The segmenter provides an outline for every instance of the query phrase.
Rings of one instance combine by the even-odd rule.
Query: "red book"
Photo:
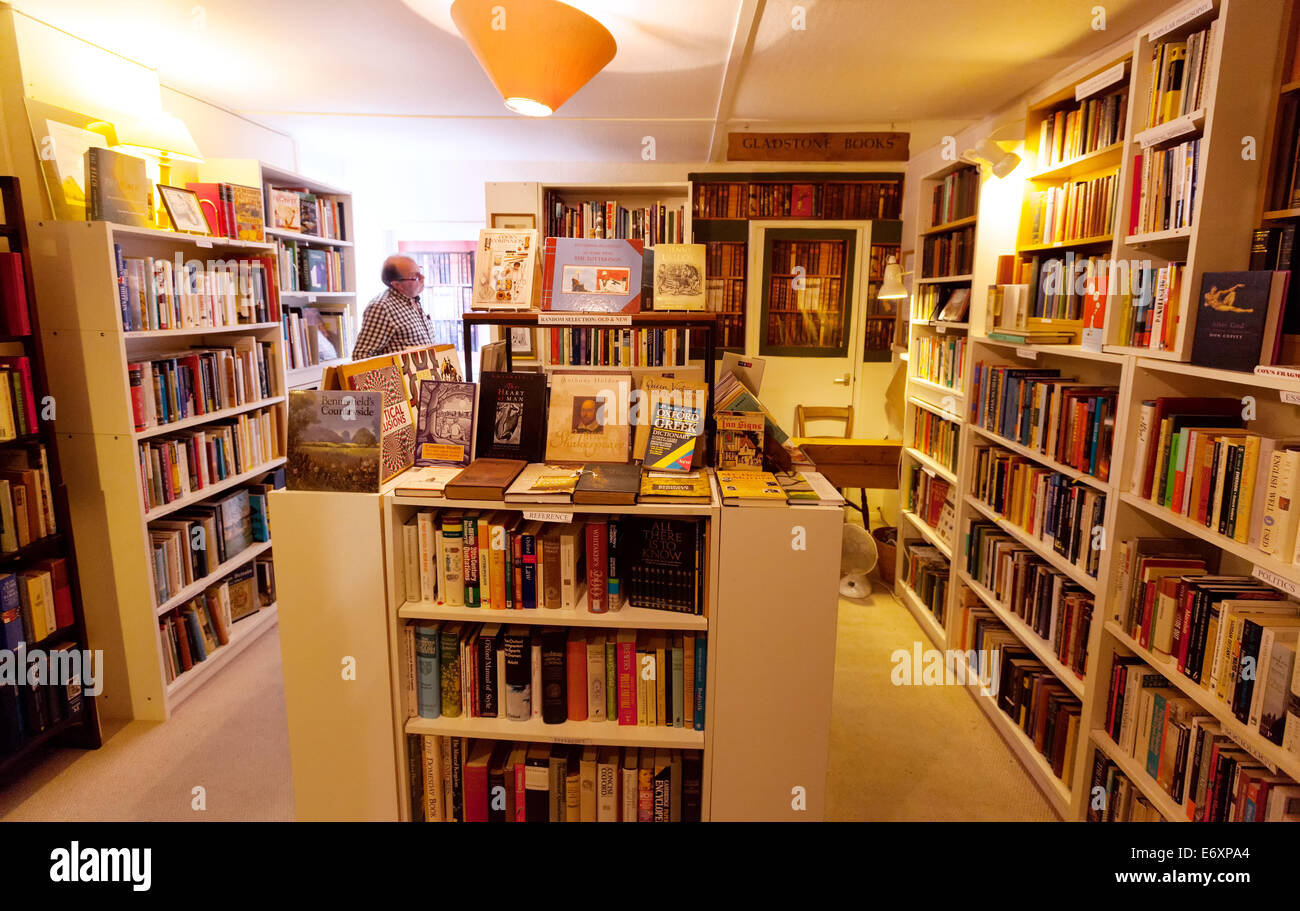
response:
[[[566,676],[567,718],[571,721],[586,721],[588,716],[588,698],[586,674],[587,670],[587,642],[586,635],[582,630],[574,629],[569,632],[566,650]]]
[[[31,332],[29,319],[22,259],[20,254],[11,252],[0,252],[0,315],[3,319],[4,333],[12,335],[25,335]]]
[[[68,574],[66,559],[62,557],[57,557],[41,562],[40,567],[51,574],[51,584],[54,595],[54,608],[57,627],[63,629],[72,625],[74,621],[70,582]]]
[[[636,634],[634,630],[622,630],[617,634],[616,653],[618,724],[636,726],[637,722],[637,685]]]
[[[222,191],[222,185],[217,183],[186,182],[186,188],[193,191],[199,198],[200,206],[207,220],[210,231],[215,235],[223,237],[232,237],[226,215],[226,207]]]
[[[587,602],[589,613],[605,613],[609,610],[608,595],[608,532],[607,521],[603,516],[588,521],[584,528],[584,535],[586,540]]]
[[[475,742],[463,766],[463,818],[465,822],[488,822],[488,770],[492,750],[497,741],[483,739]]]
[[[170,617],[178,646],[182,672],[187,671],[193,666],[193,662],[189,646],[188,629],[183,617],[175,611]]]
[[[278,288],[278,267],[274,258],[269,256],[261,256],[256,258],[263,266],[266,278],[267,290],[268,322],[280,322],[281,318],[280,302]]]
[[[515,822],[526,822],[526,761],[517,761],[513,769],[515,796]]]

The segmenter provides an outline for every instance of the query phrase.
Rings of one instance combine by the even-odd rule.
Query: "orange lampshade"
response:
[[[559,0],[515,0],[505,5],[499,0],[454,0],[450,14],[463,37],[510,109],[529,116],[546,116],[555,111],[614,58],[618,46],[609,31],[595,19]]]

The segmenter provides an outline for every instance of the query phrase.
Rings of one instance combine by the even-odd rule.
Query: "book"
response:
[[[585,464],[573,493],[572,503],[586,505],[634,505],[641,483],[641,466],[635,463]]]
[[[569,468],[541,463],[532,463],[525,468],[506,491],[505,502],[534,503],[570,503],[581,473],[580,469]]]
[[[424,380],[420,385],[414,464],[421,467],[435,465],[464,467],[470,463],[472,457],[475,410],[476,386],[471,383]]]
[[[90,147],[85,153],[87,210],[87,219],[137,227],[153,227],[153,188],[147,174],[146,163],[143,158],[103,148]]]
[[[461,473],[461,469],[447,466],[432,466],[409,469],[398,478],[393,491],[396,496],[405,497],[419,497],[442,498],[447,483]]]
[[[340,379],[347,389],[359,391],[375,390],[382,394],[381,449],[381,480],[387,481],[413,465],[416,437],[415,426],[399,365],[393,356],[384,356],[345,364],[338,367]]]
[[[619,559],[625,568],[627,601],[631,606],[699,615],[703,614],[705,575],[704,552],[704,524],[698,520],[635,516],[620,518],[619,535]]]
[[[733,375],[751,394],[757,396],[761,390],[762,381],[766,360],[762,357],[742,355],[734,352],[724,352],[721,365],[720,376]]]
[[[507,459],[478,458],[445,485],[443,494],[450,499],[503,500],[506,491],[514,480],[527,465],[524,461]]]
[[[772,473],[759,471],[729,470],[718,470],[716,474],[724,505],[757,506],[787,506],[787,499],[783,489]]]
[[[1258,365],[1274,364],[1290,272],[1251,271],[1247,272],[1207,272],[1203,277],[1191,358],[1192,363],[1226,370],[1251,371]]]
[[[484,373],[480,380],[475,453],[478,458],[517,459],[526,462],[542,462],[545,458],[545,428],[547,381],[545,375],[518,373]]]
[[[642,293],[643,244],[638,240],[583,239],[548,237],[545,243],[545,260],[541,310],[580,312],[635,313],[641,311]]]
[[[535,307],[539,290],[540,269],[538,232],[534,229],[512,230],[484,229],[480,231],[476,252],[473,290],[471,305],[474,310],[526,310]]]
[[[654,300],[653,306],[656,311],[702,311],[706,309],[705,281],[706,277],[706,248],[704,244],[683,244],[661,243],[655,246],[653,251],[654,271],[653,290]]]
[[[360,392],[291,390],[289,394],[288,450],[286,479],[289,490],[321,490],[377,493],[383,480],[380,453],[382,401],[380,392]]]
[[[546,461],[582,463],[607,462],[623,463],[628,461],[631,434],[624,415],[620,414],[619,404],[630,399],[630,376],[618,374],[554,374],[551,379],[550,401],[547,424]]]
[[[668,503],[697,505],[702,504],[706,505],[712,502],[712,492],[707,473],[703,469],[685,473],[647,471],[642,474],[639,493],[636,500],[640,503]]]
[[[720,469],[743,469],[762,470],[764,416],[758,412],[719,412],[715,415],[717,442],[716,467]]]

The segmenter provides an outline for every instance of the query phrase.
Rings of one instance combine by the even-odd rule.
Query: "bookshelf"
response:
[[[182,311],[181,324],[165,330],[125,330],[115,250],[129,269],[132,260],[199,261],[203,266],[274,254],[274,244],[204,238],[97,222],[40,222],[34,230],[33,267],[42,295],[42,333],[45,352],[62,366],[50,375],[50,391],[59,405],[58,451],[62,463],[79,466],[67,479],[69,505],[82,560],[113,569],[102,584],[83,592],[88,636],[104,653],[104,688],[98,703],[107,717],[163,721],[185,699],[277,621],[276,603],[265,604],[254,574],[253,589],[260,608],[230,625],[228,642],[170,680],[161,621],[176,616],[186,591],[196,596],[251,569],[263,551],[230,554],[210,572],[191,571],[197,577],[165,596],[156,576],[154,533],[163,530],[159,520],[177,519],[188,506],[213,503],[249,482],[257,482],[284,463],[286,407],[285,356],[272,268],[264,273],[270,284],[263,311],[236,308],[203,315],[200,307]],[[170,424],[159,409],[151,426],[137,422],[132,389],[133,364],[165,365],[191,348],[233,347],[248,384],[229,406],[196,412]],[[200,433],[209,440],[206,484],[175,491],[153,507],[143,485],[140,453]],[[221,462],[215,461],[217,438],[228,429]],[[227,443],[242,451],[227,461]]]
[[[703,751],[702,819],[714,821],[822,819],[824,815],[842,506],[753,509],[721,506],[715,485],[712,503],[694,506],[547,506],[545,511],[588,515],[693,517],[707,524],[706,608],[702,617],[632,608],[600,615],[564,610],[502,611],[450,607],[437,602],[407,601],[401,527],[418,511],[451,508],[527,512],[536,507],[499,502],[397,497],[394,480],[377,495],[275,490],[272,510],[285,527],[277,545],[278,588],[285,608],[281,634],[297,819],[410,820],[407,737],[420,734],[529,742],[660,747]],[[402,666],[403,626],[409,619],[471,620],[540,626],[702,631],[708,636],[705,730],[620,725],[615,721],[565,721],[558,724],[479,717],[411,718]],[[799,625],[782,636],[783,673],[773,675],[768,657],[753,646],[789,624],[788,604],[802,604]],[[809,548],[792,552],[789,545],[792,522],[807,530]],[[807,789],[806,810],[792,807],[791,782]],[[340,673],[340,655],[355,662],[355,678]],[[348,563],[348,572],[321,573],[318,567]]]
[[[353,235],[355,224],[351,192],[264,162],[242,159],[210,159],[198,166],[199,180],[233,182],[262,188],[267,242],[273,244],[281,269],[279,287],[284,321],[286,389],[318,389],[325,368],[348,363],[363,312],[356,293],[357,277]],[[274,227],[273,214],[274,190],[296,189],[330,203],[333,210],[332,229],[327,235]],[[325,268],[323,283],[307,286],[301,280],[300,258],[317,257],[327,261]]]
[[[646,248],[653,248],[657,242],[692,243],[691,187],[689,182],[667,182],[654,184],[632,183],[592,184],[582,183],[544,183],[540,185],[541,237],[594,237],[640,239]]]
[[[37,419],[35,436],[21,436],[0,444],[0,448],[38,454],[44,449],[55,528],[54,532],[0,556],[0,573],[16,573],[33,567],[39,560],[62,557],[66,565],[73,621],[26,644],[29,648],[49,650],[68,641],[81,651],[90,648],[68,500],[53,422]],[[30,332],[5,338],[0,346],[5,356],[25,357],[30,365],[33,399],[44,406],[47,392],[47,370],[32,267],[30,246],[19,181],[15,176],[0,176],[0,236],[6,253],[17,254],[22,258],[21,284]],[[43,726],[35,730],[29,714],[19,742],[0,748],[0,774],[7,776],[31,763],[47,745],[59,744],[90,749],[102,745],[97,700],[82,688],[80,710],[57,718],[51,713]],[[29,697],[46,704],[59,697],[51,687],[30,690],[24,686],[24,695],[15,698],[14,705],[24,702],[24,715]]]

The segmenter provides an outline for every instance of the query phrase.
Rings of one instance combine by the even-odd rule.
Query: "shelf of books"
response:
[[[102,669],[82,664],[90,658],[88,633],[69,512],[69,504],[47,391],[46,349],[42,340],[23,202],[17,177],[0,177],[0,386],[0,564],[0,645],[9,652],[50,655],[51,676],[37,682],[9,680],[0,690],[0,774],[8,775],[31,762],[46,744],[98,748],[101,738],[97,700],[82,685]],[[72,658],[64,672],[58,673],[56,662]]]
[[[1237,0],[1186,3],[1145,27],[1135,39],[1128,116],[1118,188],[1116,236],[1110,255],[1116,267],[1109,276],[1104,333],[1107,350],[1175,361],[1191,361],[1199,321],[1221,307],[1217,298],[1207,307],[1195,305],[1213,285],[1212,274],[1246,269],[1251,254],[1247,243],[1225,243],[1224,238],[1248,238],[1260,211],[1265,154],[1243,154],[1243,137],[1265,140],[1276,109],[1276,96],[1257,89],[1276,84],[1276,57],[1259,49],[1276,47],[1283,24],[1283,2],[1276,0],[1253,4]]]
[[[681,244],[692,242],[691,184],[687,181],[658,184],[619,183],[605,185],[548,183],[541,185],[542,237],[625,239],[639,239],[647,249],[659,243]]]
[[[266,163],[252,160],[211,159],[198,167],[200,179],[210,182],[194,186],[218,188],[243,184],[259,187],[263,203],[265,240],[273,245],[280,302],[287,388],[316,388],[321,382],[323,368],[347,362],[361,322],[357,298],[352,198],[349,192]]]
[[[98,222],[43,222],[36,227],[34,269],[42,291],[43,342],[63,368],[50,374],[51,391],[59,405],[59,457],[80,467],[66,481],[82,558],[114,569],[111,582],[84,593],[88,631],[105,652],[102,711],[110,717],[164,720],[177,705],[276,620],[266,493],[281,482],[286,430],[285,359],[274,245],[251,237],[262,230],[260,206],[234,210],[246,239],[211,236],[197,249],[191,236]]]

